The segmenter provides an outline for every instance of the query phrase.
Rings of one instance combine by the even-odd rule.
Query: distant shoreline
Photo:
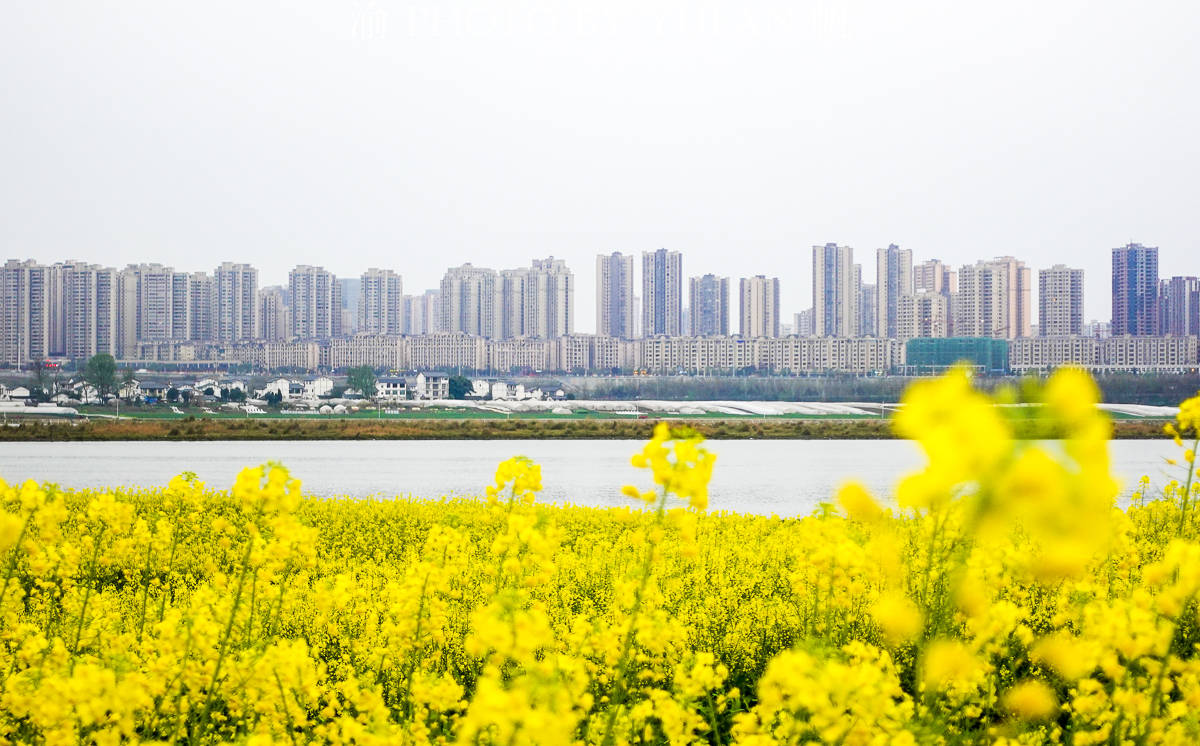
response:
[[[295,420],[238,418],[206,419],[165,420],[133,419],[42,423],[34,421],[14,423],[0,429],[0,442],[45,441],[156,441],[339,440],[648,440],[658,419],[620,420],[493,420],[471,419],[447,420],[392,420],[344,419]],[[896,438],[889,421],[858,419],[818,420],[794,419],[706,419],[670,418],[661,421],[692,427],[709,439],[730,440],[765,439],[780,440],[867,440]],[[1114,420],[1114,439],[1162,439],[1163,420]],[[1017,435],[1026,438],[1055,438],[1057,434],[1038,421],[1028,421]]]

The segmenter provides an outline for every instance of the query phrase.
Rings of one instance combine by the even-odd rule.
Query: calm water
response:
[[[413,495],[431,498],[446,494],[477,495],[492,478],[496,463],[513,455],[526,455],[543,465],[544,500],[593,506],[628,504],[618,491],[622,483],[646,484],[646,475],[628,464],[630,455],[641,446],[641,441],[401,441],[0,443],[0,476],[10,482],[31,478],[72,487],[165,484],[173,475],[188,469],[214,487],[228,487],[241,467],[268,461],[283,461],[304,484],[305,492],[325,496]],[[917,445],[904,441],[709,441],[718,458],[711,487],[711,509],[786,515],[806,514],[832,495],[843,479],[858,478],[878,495],[887,495],[898,477],[922,465]],[[1143,473],[1162,485],[1175,473],[1163,461],[1179,453],[1169,441],[1117,441],[1112,444],[1115,469],[1127,488]]]

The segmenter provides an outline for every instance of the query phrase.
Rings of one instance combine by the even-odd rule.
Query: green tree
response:
[[[35,360],[32,366],[32,376],[29,382],[29,388],[31,393],[31,397],[37,397],[39,394],[44,395],[43,399],[47,400],[54,396],[54,383],[51,378],[49,369],[43,359]]]
[[[468,393],[472,391],[472,385],[469,379],[460,375],[450,376],[448,382],[449,394],[452,399],[465,399]]]
[[[179,401],[180,395],[180,391],[172,386],[168,389],[166,393],[166,397],[167,401],[173,404]]]
[[[127,394],[125,397],[131,404],[134,396],[133,385],[135,379],[134,369],[127,367],[123,369],[121,379],[121,391]]]
[[[375,371],[372,367],[364,365],[352,368],[348,372],[347,381],[348,387],[360,391],[364,398],[371,399],[375,397],[377,391]]]
[[[96,390],[99,396],[103,397],[113,392],[117,385],[117,367],[116,362],[112,355],[103,353],[94,356],[87,361],[84,372],[84,380]]]

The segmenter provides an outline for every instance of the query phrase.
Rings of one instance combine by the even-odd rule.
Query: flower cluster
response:
[[[881,501],[855,481],[844,484],[832,505],[800,519],[704,512],[715,457],[696,434],[662,425],[632,462],[651,471],[654,489],[623,488],[640,505],[606,509],[540,505],[541,468],[521,456],[500,464],[486,499],[386,500],[314,499],[278,464],[246,469],[228,492],[214,491],[187,473],[160,489],[66,490],[47,484],[0,485],[0,743],[97,743],[622,744],[1200,743],[1200,523],[1193,461],[1200,397],[1186,401],[1167,432],[1183,450],[1177,481],[1131,485],[1133,499],[1121,502],[1108,460],[1109,425],[1086,374],[1064,369],[1043,383],[990,395],[976,391],[964,369],[912,386],[894,426],[921,445],[927,462]],[[1039,417],[1059,439],[1026,443],[1014,438],[1013,417]]]
[[[673,495],[687,501],[691,508],[702,511],[708,508],[708,484],[711,478],[716,456],[702,446],[703,436],[688,428],[677,427],[673,430],[666,422],[656,424],[652,439],[630,460],[635,468],[650,469],[654,482],[662,489],[662,496]],[[632,485],[626,485],[622,491],[628,496],[652,503],[660,496],[654,490],[642,492]]]

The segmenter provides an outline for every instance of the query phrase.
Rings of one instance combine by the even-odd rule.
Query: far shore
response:
[[[7,427],[0,427],[0,442],[33,441],[162,441],[325,440],[506,440],[572,439],[585,440],[648,440],[658,419],[618,420],[542,420],[530,419],[496,420],[467,419],[453,420],[393,420],[341,419],[297,420],[241,418],[156,420],[132,419],[47,422],[9,422]],[[728,440],[766,439],[783,440],[857,440],[897,438],[889,421],[877,419],[702,419],[672,418],[661,421],[693,428],[709,439]],[[1115,439],[1162,439],[1164,421],[1146,419],[1118,420],[1113,421]],[[1052,439],[1059,436],[1044,423],[1033,419],[1021,422],[1017,436],[1030,439]]]

